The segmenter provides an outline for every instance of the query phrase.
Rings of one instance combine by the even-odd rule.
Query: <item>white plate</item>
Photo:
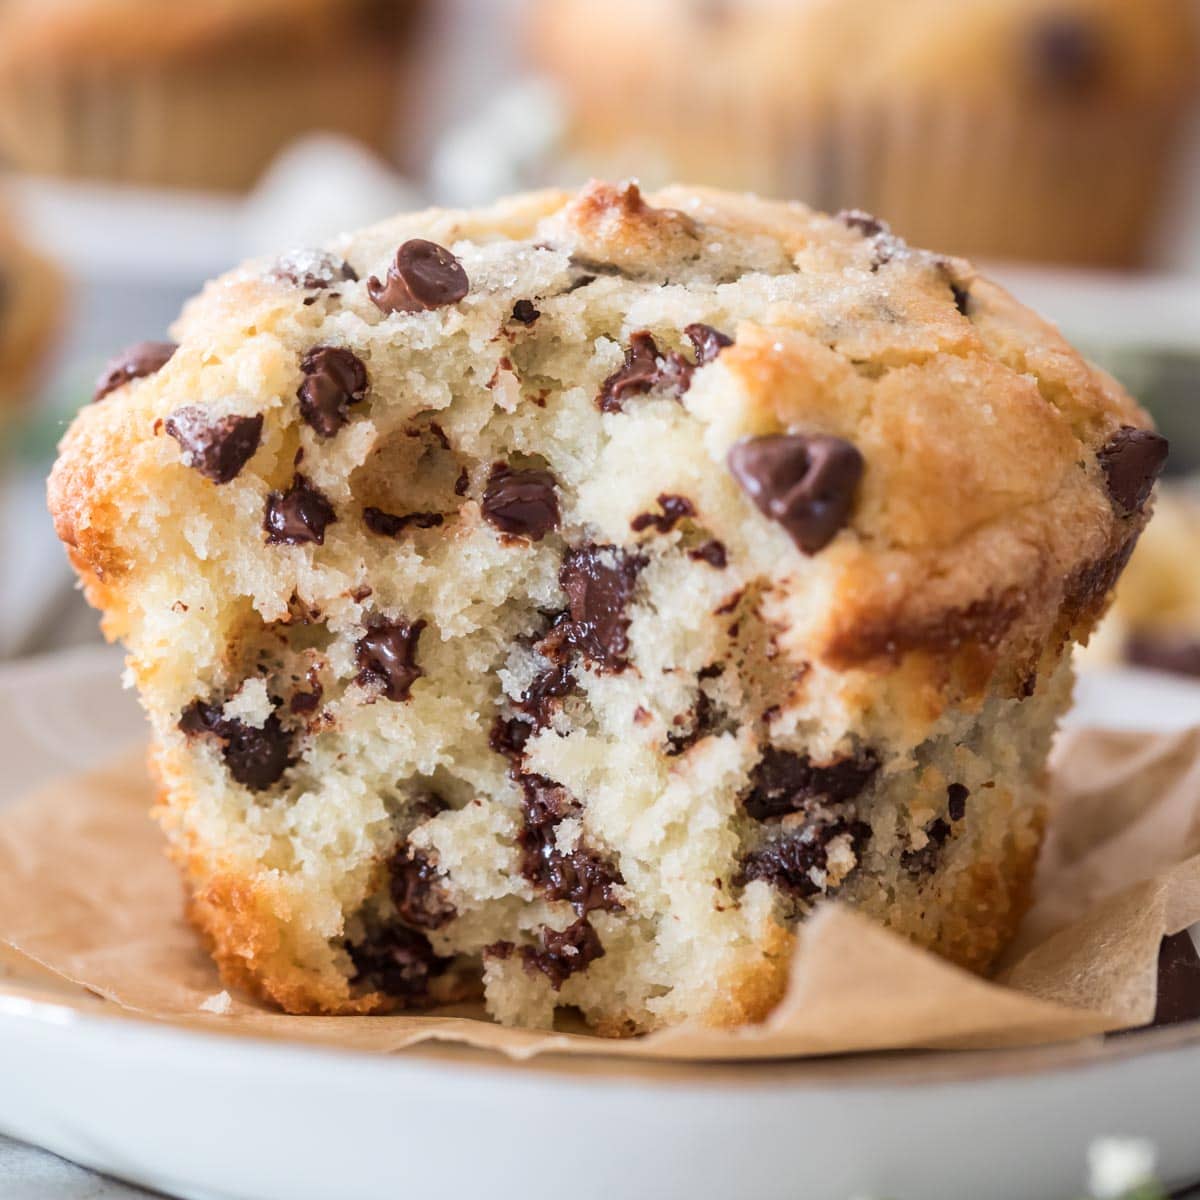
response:
[[[12,996],[0,998],[0,1129],[96,1169],[191,1200],[394,1200],[399,1196],[525,1200],[562,1194],[574,1200],[708,1200],[840,1200],[869,1195],[901,1200],[1017,1200],[1082,1194],[1087,1146],[1096,1136],[1148,1136],[1158,1147],[1161,1175],[1172,1184],[1200,1177],[1195,1105],[1200,1089],[1200,1024],[1035,1050],[947,1054],[901,1054],[777,1064],[676,1066],[548,1059],[522,1065],[457,1048],[423,1049],[385,1058],[176,1029],[108,1012],[92,1014]],[[0,804],[59,772],[98,760],[141,733],[136,705],[115,687],[118,658],[110,651],[89,650],[0,670],[0,749],[8,742]],[[1116,672],[1083,678],[1079,713],[1134,729],[1200,721],[1200,687],[1139,672]]]

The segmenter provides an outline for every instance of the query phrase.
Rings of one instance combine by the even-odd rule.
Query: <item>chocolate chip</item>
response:
[[[964,819],[966,802],[969,796],[969,789],[961,783],[952,783],[947,790],[947,808],[949,817],[953,821],[958,821]]]
[[[733,345],[733,339],[711,326],[703,323],[693,323],[686,326],[684,330],[685,335],[692,343],[695,353],[695,366],[700,367],[716,359],[723,349]]]
[[[530,736],[549,725],[560,699],[575,689],[575,682],[566,664],[556,664],[539,673],[514,706],[516,714],[508,717],[496,717],[489,735],[489,746],[495,751],[514,759],[519,759]]]
[[[1141,632],[1133,634],[1127,639],[1124,648],[1124,656],[1127,662],[1144,668],[1192,677],[1200,677],[1200,640],[1187,635],[1164,633]]]
[[[624,401],[630,396],[647,393],[655,388],[672,392],[679,397],[690,387],[693,366],[681,355],[673,351],[661,355],[653,336],[645,330],[633,334],[622,366],[605,380],[597,397],[597,403],[602,412],[622,412]]]
[[[826,546],[847,522],[864,464],[859,450],[846,440],[828,435],[775,435],[746,438],[734,445],[726,458],[732,474],[762,513],[781,525],[804,554],[813,555]]]
[[[301,691],[293,694],[289,703],[289,709],[294,714],[302,716],[309,716],[316,712],[320,705],[323,692],[322,686],[318,683],[313,690],[308,692]]]
[[[389,865],[390,893],[400,919],[407,925],[428,930],[440,929],[458,914],[454,906],[448,899],[442,884],[443,877],[425,853],[406,844],[396,854]]]
[[[536,730],[549,725],[556,706],[555,701],[571,693],[576,685],[567,666],[559,664],[550,667],[537,675],[523,694],[519,703],[521,710],[528,715]]]
[[[631,529],[636,532],[640,532],[652,526],[661,534],[669,533],[681,519],[695,516],[696,510],[692,502],[686,496],[671,494],[661,494],[656,498],[661,511],[661,515],[646,512],[638,515],[631,521]]]
[[[427,311],[453,304],[463,299],[469,291],[469,280],[460,262],[447,248],[423,239],[411,239],[400,246],[383,282],[373,275],[368,279],[367,290],[371,299],[383,313]]]
[[[482,514],[489,523],[505,534],[525,537],[535,542],[541,540],[547,532],[558,527],[560,520],[555,478],[550,472],[542,470],[513,470],[504,463],[495,463],[491,469],[481,505]]]
[[[331,253],[321,250],[297,250],[279,258],[268,273],[273,279],[307,290],[324,290],[343,282],[356,282],[359,276],[348,263]]]
[[[523,756],[526,743],[534,731],[532,725],[520,717],[510,717],[496,716],[489,731],[489,749],[515,761]]]
[[[849,228],[858,231],[865,238],[870,239],[889,232],[889,228],[887,224],[866,211],[855,209],[841,210],[835,218]]]
[[[667,735],[667,747],[665,752],[668,757],[679,756],[716,729],[718,713],[708,693],[699,689],[693,709],[682,721],[689,727],[682,731],[676,730]]]
[[[515,302],[512,310],[511,319],[516,322],[528,326],[532,325],[540,317],[541,313],[529,299],[520,299]]]
[[[419,1004],[427,1000],[430,980],[446,971],[452,960],[437,957],[428,939],[421,933],[397,923],[375,931],[363,943],[347,945],[347,949],[355,968],[353,982],[368,990],[380,991],[399,1000]]]
[[[558,848],[555,831],[562,820],[579,815],[579,805],[564,787],[541,775],[521,774],[518,778],[523,790],[524,823],[517,839],[521,852],[521,872],[547,899],[569,901],[581,916],[592,910],[620,911],[622,907],[612,890],[625,882],[616,867],[580,840],[572,851],[564,852]]]
[[[454,487],[454,491],[456,495],[461,496],[465,495],[469,487],[469,473],[467,469],[463,468],[456,480]]]
[[[871,827],[863,822],[838,820],[826,823],[816,822],[769,842],[747,855],[734,882],[739,887],[756,880],[761,880],[786,893],[800,899],[807,899],[830,890],[822,877],[827,867],[829,844],[840,836],[848,836],[855,856],[860,859],[871,834]]]
[[[897,249],[904,244],[892,234],[887,223],[862,210],[853,209],[840,211],[836,218],[849,228],[857,231],[867,240],[873,242],[874,253],[870,270],[874,272],[893,259]]]
[[[901,856],[901,867],[915,878],[935,872],[940,856],[941,850],[951,833],[951,826],[939,816],[925,827],[926,842],[923,847],[903,852]]]
[[[1128,516],[1141,511],[1167,458],[1169,449],[1167,440],[1153,431],[1122,425],[1108,440],[1097,455],[1114,508],[1122,516]]]
[[[130,381],[155,374],[171,359],[178,347],[173,342],[141,342],[128,347],[108,362],[97,379],[92,402],[98,401]]]
[[[352,351],[341,347],[319,346],[308,351],[301,361],[301,369],[305,377],[297,392],[302,418],[323,438],[333,437],[349,420],[349,405],[363,401],[368,387],[368,377],[365,365]]]
[[[1052,12],[1040,16],[1028,32],[1026,40],[1026,63],[1033,82],[1047,90],[1062,93],[1079,93],[1092,88],[1103,76],[1109,49],[1098,26],[1078,16],[1064,12]]]
[[[1160,1026],[1200,1019],[1200,958],[1188,930],[1162,938],[1158,961],[1157,998],[1153,1025]]]
[[[728,559],[726,549],[723,543],[718,540],[712,539],[689,551],[688,557],[693,560],[704,562],[713,568],[722,570],[726,568]]]
[[[814,802],[837,804],[852,801],[869,786],[879,768],[878,757],[870,750],[823,765],[814,765],[808,756],[768,746],[750,776],[750,789],[742,797],[743,807],[750,816],[761,821],[803,811]]]
[[[221,706],[197,700],[183,710],[177,727],[188,736],[211,735],[220,741],[222,757],[232,777],[251,790],[262,791],[274,785],[295,760],[291,752],[292,734],[284,728],[274,713],[269,715],[261,728],[248,725],[239,719],[224,717]]]
[[[333,507],[322,493],[313,486],[305,476],[297,472],[287,492],[271,492],[267,495],[264,523],[268,543],[294,545],[309,543],[323,545],[326,527],[337,520]]]
[[[417,512],[400,515],[388,513],[376,507],[367,506],[363,510],[363,519],[369,530],[382,536],[399,537],[409,526],[421,529],[440,527],[444,521],[444,515],[436,512]]]
[[[369,627],[364,636],[355,643],[356,660],[360,669],[357,680],[361,685],[381,684],[384,697],[393,701],[409,700],[411,685],[425,673],[415,662],[417,643],[426,623],[423,619],[412,623],[401,620],[394,622],[378,621]]]
[[[591,963],[606,953],[595,930],[587,920],[582,917],[562,932],[543,926],[540,937],[540,948],[526,946],[521,949],[522,960],[527,969],[537,970],[547,977],[555,991],[559,990],[570,976],[587,968]]]
[[[952,282],[950,288],[957,311],[964,317],[969,317],[970,295],[969,291]]]
[[[643,558],[629,555],[613,545],[590,544],[568,551],[559,574],[559,581],[568,598],[568,616],[542,641],[549,658],[559,644],[566,644],[581,651],[590,662],[607,671],[621,671],[626,665],[628,620],[625,610],[634,592],[638,573],[645,562]]]
[[[229,415],[216,418],[202,407],[185,406],[176,410],[165,422],[164,430],[180,444],[183,463],[217,484],[224,484],[234,479],[254,454],[260,443],[264,417],[260,414],[249,416]]]

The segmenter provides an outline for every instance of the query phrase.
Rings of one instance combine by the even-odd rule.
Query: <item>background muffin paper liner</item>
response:
[[[142,1016],[213,1029],[386,1052],[430,1040],[460,1042],[521,1058],[548,1052],[673,1059],[754,1059],[902,1048],[975,1048],[1048,1043],[1143,1024],[1154,1016],[1159,939],[1200,920],[1200,728],[1166,736],[1085,731],[1064,735],[1054,756],[1051,818],[1034,907],[995,979],[986,982],[940,960],[845,907],[828,903],[804,925],[785,998],[765,1023],[732,1033],[682,1027],[623,1042],[568,1031],[544,1032],[502,1028],[464,1007],[414,1015],[363,1017],[291,1017],[224,990],[210,961],[182,917],[178,880],[148,814],[153,796],[140,756],[61,781],[0,813],[0,976],[0,997],[39,998],[93,1012],[114,1005]]]

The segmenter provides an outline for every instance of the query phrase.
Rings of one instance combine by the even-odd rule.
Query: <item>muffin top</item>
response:
[[[907,671],[906,693],[926,725],[944,698],[993,689],[1016,696],[1091,629],[1143,525],[1165,445],[1131,397],[1074,353],[1057,332],[964,262],[910,248],[867,213],[822,216],[802,206],[679,186],[644,198],[635,185],[592,184],[576,194],[543,191],[475,212],[433,211],[402,217],[278,263],[253,263],[211,284],[177,324],[178,351],[117,369],[65,437],[49,490],[57,526],[114,636],[131,637],[136,661],[149,610],[185,596],[189,575],[159,579],[168,552],[195,557],[179,538],[205,548],[194,569],[213,575],[220,595],[246,597],[265,621],[285,620],[293,593],[327,596],[330,617],[354,625],[352,590],[362,556],[354,480],[379,440],[369,401],[345,406],[329,438],[296,406],[317,346],[349,349],[377,390],[427,416],[467,393],[480,413],[499,413],[515,442],[550,462],[563,488],[563,536],[623,546],[666,494],[682,493],[730,555],[711,585],[722,594],[764,588],[761,605],[784,657],[854,708],[872,704],[869,680]],[[305,472],[339,516],[321,545],[266,546],[260,519],[267,494],[288,488],[300,450]],[[227,419],[262,423],[231,475],[201,433]],[[440,537],[466,539],[487,525],[470,488]],[[165,496],[189,515],[172,535],[161,524]],[[450,442],[466,446],[479,430],[446,426]],[[180,439],[180,411],[199,432]],[[455,256],[465,281],[438,256]]]
[[[1037,102],[1158,96],[1196,89],[1196,23],[1187,0],[897,0],[641,0],[623,5],[618,19],[610,6],[579,0],[542,0],[534,18],[545,64],[553,71],[557,60],[608,65],[605,47],[628,62],[637,60],[630,47],[668,47],[684,61],[706,61],[720,75],[757,81],[790,95],[815,97],[903,90],[952,89],[955,102],[1011,91]]]
[[[167,57],[245,48],[244,39],[250,40],[250,48],[268,48],[285,35],[289,45],[299,39],[311,41],[316,50],[323,39],[341,40],[368,19],[383,23],[414,7],[414,0],[249,0],[0,0],[0,64],[9,62],[27,67],[32,61],[89,63],[101,57],[107,62],[137,62],[148,57]]]

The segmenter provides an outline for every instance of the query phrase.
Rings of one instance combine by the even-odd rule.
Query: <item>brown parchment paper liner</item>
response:
[[[786,995],[767,1023],[732,1033],[684,1027],[622,1042],[571,1031],[542,1032],[504,1029],[469,1008],[387,1017],[298,1017],[279,1014],[244,996],[227,994],[181,914],[180,885],[147,814],[153,797],[140,756],[61,781],[0,813],[0,961],[19,962],[82,986],[55,996],[56,1002],[95,1006],[95,995],[145,1017],[368,1051],[389,1052],[429,1040],[460,1042],[522,1058],[551,1051],[669,1059],[760,1059],[903,1048],[981,1048],[1054,1042],[1145,1023],[1153,1017],[1159,941],[1200,919],[1200,730],[1154,736],[1085,731],[1063,737],[1052,765],[1053,806],[1035,905],[997,979],[984,981],[947,964],[843,906],[826,904],[803,927]],[[27,996],[31,985],[10,979],[0,989]]]

